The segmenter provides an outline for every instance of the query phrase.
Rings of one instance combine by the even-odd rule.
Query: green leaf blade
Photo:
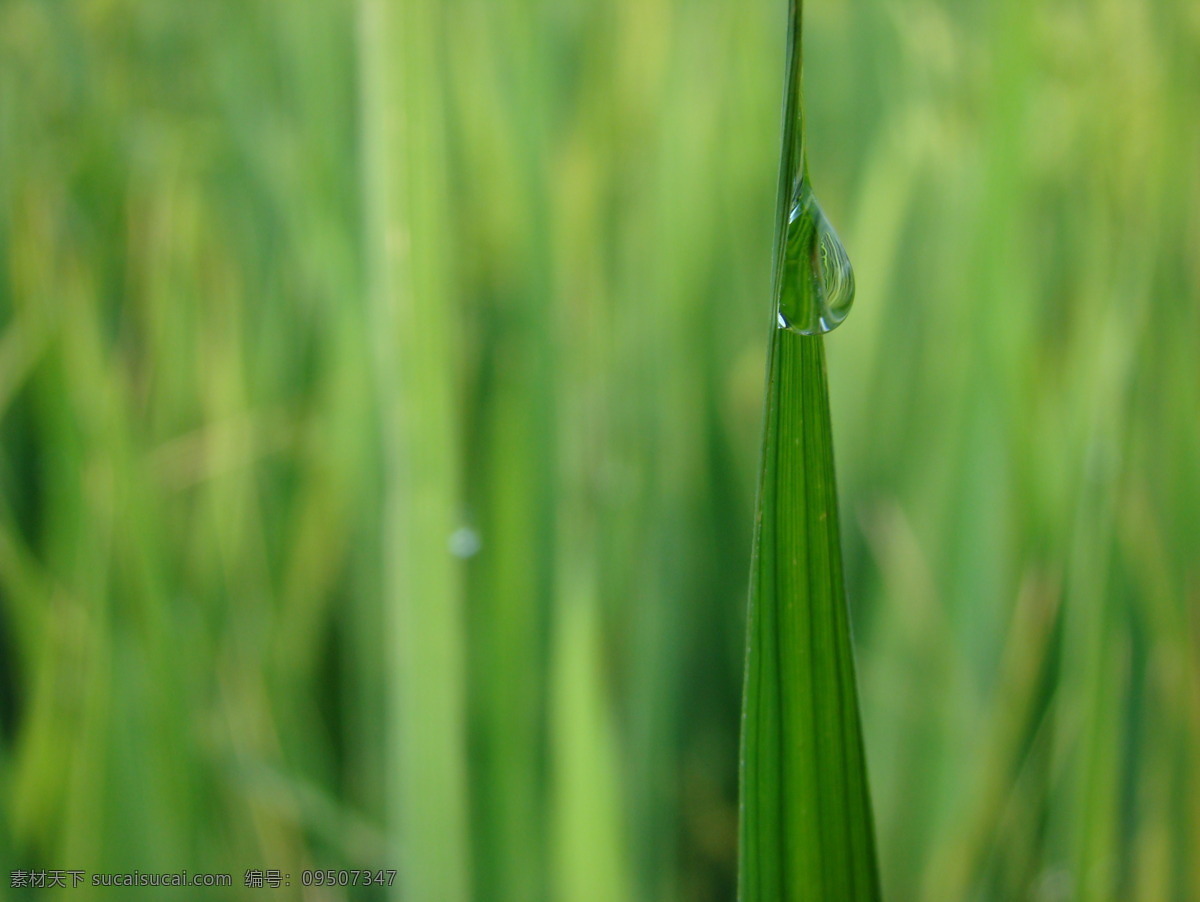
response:
[[[791,900],[876,900],[881,899],[842,567],[823,338],[776,329],[771,339],[765,432],[751,586],[741,758],[741,845],[738,894],[742,902],[787,902]]]

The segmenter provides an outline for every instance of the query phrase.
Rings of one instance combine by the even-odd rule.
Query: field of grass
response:
[[[704,902],[733,899],[737,856],[737,754],[745,615],[767,342],[786,13],[784,0],[504,0],[0,0],[0,899],[56,895],[9,888],[12,870],[231,872],[234,888],[204,898],[402,899],[406,902]],[[859,295],[848,321],[826,340],[843,538],[883,890],[894,902],[1186,902],[1200,897],[1200,6],[1189,0],[808,1],[804,39],[809,171],[854,263]],[[301,872],[313,868],[397,870],[392,889],[302,889]],[[290,873],[291,889],[243,889],[247,868]],[[118,893],[81,887],[57,894],[82,901]]]

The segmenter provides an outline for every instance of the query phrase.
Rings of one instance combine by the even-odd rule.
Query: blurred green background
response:
[[[736,762],[743,624],[761,412],[786,15],[783,0],[303,0],[0,0],[0,897],[15,869],[226,871],[235,888],[180,897],[384,898],[382,890],[302,889],[304,868],[396,868],[390,897],[408,902],[730,900],[736,863]],[[805,35],[810,172],[857,268],[857,308],[828,344],[848,572],[885,890],[891,900],[1198,900],[1200,885],[1200,6],[1191,0],[810,1]],[[290,872],[291,889],[241,889],[246,868]]]

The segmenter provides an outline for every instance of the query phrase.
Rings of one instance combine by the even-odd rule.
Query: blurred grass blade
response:
[[[369,281],[384,454],[383,513],[385,624],[389,667],[388,818],[399,848],[401,865],[396,897],[415,902],[455,902],[471,898],[467,789],[464,635],[461,611],[462,563],[447,547],[459,514],[459,439],[456,422],[454,313],[447,284],[445,182],[441,82],[433,76],[439,25],[436,3],[360,0],[362,108]]]
[[[802,900],[879,900],[880,893],[842,565],[823,337],[774,327],[770,343],[765,425],[751,582],[742,737],[739,896],[742,902],[788,902]],[[790,195],[806,176],[800,74],[800,3],[791,4],[774,298],[779,305],[783,238]],[[811,286],[816,255],[803,255],[799,264],[808,271],[791,274]]]

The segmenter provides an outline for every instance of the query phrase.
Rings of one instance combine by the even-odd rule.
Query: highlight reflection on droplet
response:
[[[800,182],[790,208],[784,243],[782,264],[779,276],[779,326],[803,334],[817,334],[829,332],[844,321],[853,303],[855,288],[853,271],[847,254],[805,179]]]

